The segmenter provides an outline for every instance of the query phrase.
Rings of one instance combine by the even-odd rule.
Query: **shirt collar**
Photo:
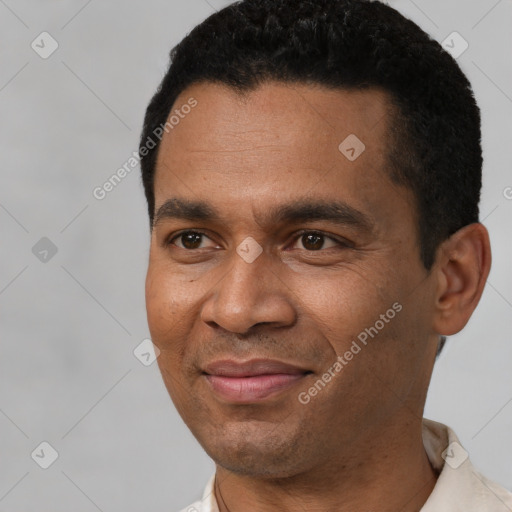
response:
[[[422,508],[420,512],[453,512],[457,511],[474,512],[510,512],[512,508],[512,494],[495,483],[490,481],[477,472],[471,463],[468,454],[451,428],[439,423],[424,418],[423,423],[423,440],[426,453],[433,468],[440,473],[434,489]]]

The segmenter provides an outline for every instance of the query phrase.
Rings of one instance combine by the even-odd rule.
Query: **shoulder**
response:
[[[495,482],[488,479],[477,471],[473,469],[474,483],[477,490],[476,494],[481,501],[482,507],[487,506],[487,508],[482,508],[482,510],[486,510],[500,512],[507,512],[512,511],[512,492]]]
[[[202,508],[201,501],[197,501],[179,511],[180,512],[202,512]]]

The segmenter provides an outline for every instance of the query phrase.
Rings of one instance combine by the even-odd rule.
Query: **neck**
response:
[[[350,446],[350,450],[334,454],[332,458],[321,465],[285,478],[239,475],[217,466],[215,485],[215,493],[220,512],[267,512],[275,510],[290,511],[318,512],[328,510],[343,512],[358,510],[378,510],[382,512],[418,512],[432,491],[438,476],[429,463],[423,445],[420,419],[408,424],[397,422],[388,429],[382,427],[376,432],[368,432]]]

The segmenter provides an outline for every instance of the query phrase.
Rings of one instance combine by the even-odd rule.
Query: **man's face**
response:
[[[173,112],[193,97],[198,103],[161,141],[155,179],[156,223],[153,230],[146,287],[147,314],[152,340],[161,352],[158,362],[167,389],[182,418],[212,458],[222,466],[236,472],[254,475],[290,476],[330,463],[343,463],[362,450],[371,451],[384,429],[397,428],[420,418],[438,340],[432,326],[434,282],[420,261],[413,193],[390,182],[387,170],[389,114],[387,95],[379,91],[331,91],[320,87],[267,83],[242,97],[221,85],[197,84],[184,91],[175,103]]]

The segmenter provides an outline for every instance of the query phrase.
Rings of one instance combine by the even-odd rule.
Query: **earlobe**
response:
[[[436,261],[438,280],[434,318],[434,327],[437,333],[443,335],[452,335],[458,332],[465,326],[478,303],[480,299],[489,273],[491,262],[491,253],[488,233],[486,228],[479,222],[463,227],[440,245]]]

